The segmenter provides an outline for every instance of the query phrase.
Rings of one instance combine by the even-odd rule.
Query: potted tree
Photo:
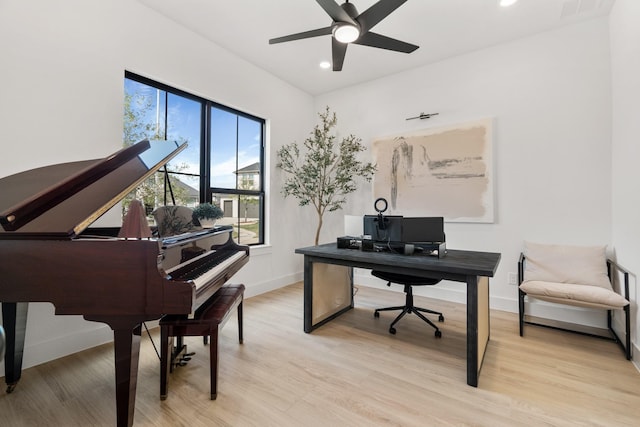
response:
[[[315,236],[315,244],[318,244],[321,229],[325,212],[341,209],[346,200],[346,195],[356,190],[358,176],[370,182],[376,169],[375,164],[362,162],[357,159],[358,153],[364,151],[365,147],[361,143],[361,139],[353,135],[344,138],[338,143],[331,129],[337,125],[336,115],[327,106],[325,111],[319,114],[322,123],[316,125],[310,137],[304,141],[304,152],[302,152],[296,143],[285,145],[277,151],[278,162],[277,167],[287,174],[282,191],[285,197],[291,195],[299,199],[299,206],[313,205],[318,215],[318,223]]]
[[[203,203],[196,206],[193,210],[193,217],[198,220],[201,226],[205,228],[210,228],[214,226],[216,220],[223,217],[223,213],[222,209],[218,206],[214,204],[208,203]]]

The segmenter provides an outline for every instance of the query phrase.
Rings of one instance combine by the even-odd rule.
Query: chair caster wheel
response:
[[[445,320],[443,315],[440,315],[438,319],[439,322],[444,322],[444,320]]]
[[[442,334],[440,330],[436,330],[435,333],[436,338],[441,338],[442,336]]]
[[[379,312],[377,311],[374,312],[374,317],[377,318],[381,317],[380,316]]]
[[[396,329],[392,327],[389,329],[389,333],[395,335],[396,333]]]

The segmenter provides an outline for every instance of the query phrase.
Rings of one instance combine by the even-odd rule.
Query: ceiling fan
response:
[[[398,40],[369,31],[381,21],[408,0],[380,0],[365,11],[359,14],[355,6],[347,0],[339,6],[334,0],[315,0],[332,19],[333,23],[327,27],[270,39],[268,44],[273,44],[320,36],[327,35],[332,35],[332,53],[333,71],[342,71],[343,64],[348,44],[352,43],[406,53],[411,53],[419,47],[415,45]]]

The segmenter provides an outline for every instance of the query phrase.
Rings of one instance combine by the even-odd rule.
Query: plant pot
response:
[[[216,222],[216,219],[204,218],[200,219],[199,220],[199,221],[202,227],[205,228],[213,228]]]

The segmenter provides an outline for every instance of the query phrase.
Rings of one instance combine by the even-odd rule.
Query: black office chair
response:
[[[428,286],[438,284],[442,279],[431,279],[406,275],[379,271],[371,271],[372,275],[388,282],[387,287],[394,283],[404,285],[404,291],[406,295],[405,306],[398,306],[379,308],[374,311],[374,317],[379,317],[379,311],[385,311],[402,310],[400,314],[394,319],[389,328],[389,333],[394,334],[397,332],[394,326],[406,313],[414,313],[425,322],[432,326],[435,330],[435,336],[439,339],[442,335],[440,329],[430,320],[421,313],[438,314],[438,322],[444,322],[444,315],[440,312],[414,306],[413,301],[413,297],[412,286]]]

